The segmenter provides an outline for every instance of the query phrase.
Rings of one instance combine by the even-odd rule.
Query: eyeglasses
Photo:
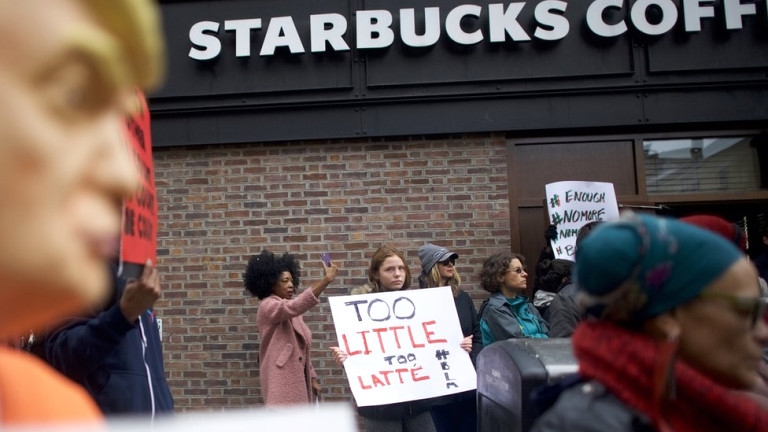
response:
[[[518,274],[527,273],[527,269],[524,267],[516,267],[516,268],[509,270],[504,271],[504,274],[511,272],[513,272]]]
[[[450,259],[437,263],[445,266],[455,266],[455,259]]]
[[[766,303],[763,298],[747,297],[741,297],[723,293],[711,292],[704,292],[699,295],[700,298],[708,298],[721,299],[727,301],[736,310],[740,312],[749,314],[752,328],[756,326],[758,321],[761,319],[768,325],[768,316],[766,316]]]

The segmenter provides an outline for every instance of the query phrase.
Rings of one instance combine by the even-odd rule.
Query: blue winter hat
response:
[[[618,221],[606,223],[596,229],[586,237],[576,250],[575,279],[580,290],[585,293],[584,301],[588,314],[612,321],[637,323],[672,309],[693,299],[744,255],[730,242],[718,235],[695,226],[667,218],[629,213]]]

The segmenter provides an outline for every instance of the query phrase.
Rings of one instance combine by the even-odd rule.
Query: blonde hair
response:
[[[165,72],[165,48],[160,19],[160,14],[156,4],[150,0],[79,0],[91,12],[93,17],[113,39],[95,38],[77,38],[79,44],[89,45],[90,49],[99,52],[111,51],[109,57],[119,59],[114,63],[106,66],[119,85],[136,85],[146,90],[151,90],[160,85]]]
[[[442,282],[438,267],[438,264],[434,265],[425,279],[427,284],[424,288],[431,288],[443,286],[445,285]],[[451,288],[454,297],[458,296],[459,291],[459,287],[461,283],[461,278],[458,271],[454,266],[454,272],[452,278],[448,280],[448,283]]]

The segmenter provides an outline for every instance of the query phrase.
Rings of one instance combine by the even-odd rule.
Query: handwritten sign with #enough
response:
[[[583,225],[593,221],[603,221],[615,219],[619,217],[618,207],[613,184],[602,182],[563,181],[545,185],[550,223],[557,226],[557,238],[550,243],[557,259],[574,260],[575,248],[575,242],[578,231]]]
[[[349,355],[344,365],[351,389],[358,406],[376,405],[428,398],[462,392],[476,388],[476,374],[468,354],[459,346],[463,338],[450,287],[435,288],[334,297],[328,297],[339,345]]]

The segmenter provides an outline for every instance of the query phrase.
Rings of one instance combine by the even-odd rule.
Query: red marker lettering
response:
[[[344,343],[345,350],[348,354],[349,356],[353,356],[361,353],[362,351],[361,350],[353,351],[350,350],[346,334],[342,334],[342,339]]]
[[[400,368],[395,370],[395,371],[398,375],[398,377],[400,381],[400,383],[404,383],[403,377],[403,373],[407,373],[409,370],[408,368]]]
[[[420,365],[419,367],[411,369],[411,377],[414,382],[416,382],[424,380],[428,380],[431,378],[427,375],[428,376],[417,376],[417,372],[422,370],[423,369]]]
[[[386,353],[386,351],[382,337],[381,333],[386,332],[388,328],[375,328],[371,330],[371,331],[377,334],[381,350],[382,353]]]
[[[426,345],[422,343],[421,344],[417,344],[414,339],[411,326],[408,326],[408,332],[413,349],[414,348],[418,348],[423,347]]]
[[[380,374],[382,374],[388,386],[391,383],[389,379],[389,375],[393,373],[393,371],[379,371]]]
[[[428,325],[432,325],[436,324],[436,321],[432,320],[427,322],[422,323],[422,326],[424,330],[424,332],[428,342],[432,344],[437,343],[446,343],[447,339],[433,339],[430,337],[436,333],[433,332],[428,330],[427,327]]]
[[[363,390],[364,389],[370,389],[373,387],[370,385],[365,385],[361,377],[358,376],[358,379],[360,384]]]
[[[398,350],[400,347],[401,349],[401,343],[400,345],[399,337],[397,331],[405,328],[402,326],[394,326],[389,328],[393,333]]]
[[[371,353],[371,352],[368,347],[366,333],[367,335],[368,331],[362,331],[357,333],[362,336],[362,337],[364,348],[365,350],[363,354],[367,355]]]

